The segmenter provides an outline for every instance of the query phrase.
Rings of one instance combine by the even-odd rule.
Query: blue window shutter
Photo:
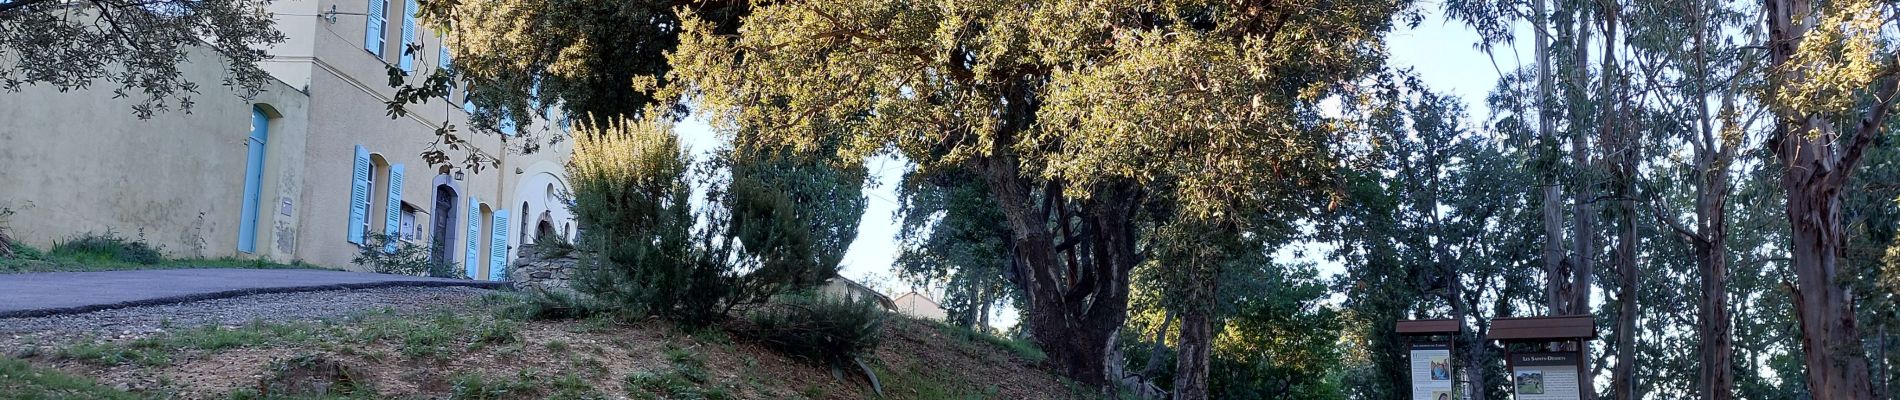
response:
[[[394,253],[397,248],[397,243],[400,239],[402,203],[404,165],[396,164],[390,167],[387,185],[388,199],[386,207],[385,230],[384,234],[387,238],[384,251]]]
[[[479,245],[481,239],[480,234],[480,211],[479,200],[474,196],[470,196],[467,205],[467,226],[465,258],[465,271],[468,278],[474,279],[478,276],[478,269],[480,264]]]
[[[364,48],[379,57],[384,56],[386,16],[387,0],[368,0],[367,22]]]
[[[444,37],[438,46],[438,68],[446,71],[450,68],[451,62],[450,52]],[[452,97],[455,87],[452,80],[444,94],[444,99],[447,100]]]
[[[489,250],[490,264],[490,280],[500,281],[506,279],[506,259],[508,252],[508,221],[509,217],[507,209],[495,210],[491,230],[491,242]]]
[[[371,167],[370,155],[365,147],[358,144],[355,148],[355,158],[353,167],[348,232],[348,241],[360,245],[365,243],[365,223],[368,217],[368,209],[371,193],[370,181]]]
[[[405,72],[414,72],[414,60],[421,54],[409,54],[408,49],[410,44],[417,42],[417,27],[415,19],[417,4],[416,0],[406,0],[402,17],[402,52],[399,56],[399,67]]]

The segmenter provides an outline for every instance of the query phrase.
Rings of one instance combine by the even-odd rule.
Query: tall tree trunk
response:
[[[1599,169],[1593,159],[1589,132],[1581,125],[1588,117],[1588,96],[1583,94],[1589,79],[1587,46],[1590,40],[1589,12],[1581,8],[1584,3],[1578,3],[1579,9],[1575,10],[1576,20],[1575,41],[1573,45],[1572,71],[1573,86],[1579,93],[1573,97],[1571,124],[1572,137],[1571,152],[1574,192],[1572,196],[1574,225],[1572,259],[1572,273],[1566,290],[1570,297],[1561,313],[1565,315],[1590,314],[1591,285],[1597,248],[1594,204],[1596,195],[1594,174]],[[1582,385],[1587,389],[1593,385]]]
[[[1589,110],[1583,106],[1589,104],[1588,96],[1583,93],[1589,81],[1588,60],[1588,46],[1590,39],[1590,12],[1584,8],[1589,2],[1578,2],[1576,11],[1576,39],[1572,46],[1574,52],[1572,61],[1574,86],[1579,92],[1572,107],[1573,116],[1570,120],[1572,134],[1572,167],[1578,172],[1573,175],[1574,192],[1573,197],[1574,241],[1572,274],[1567,286],[1570,297],[1562,314],[1569,315],[1592,314],[1592,287],[1597,249],[1595,216],[1597,211],[1594,206],[1597,199],[1594,174],[1601,169],[1594,159],[1590,142],[1590,133],[1580,125],[1589,117]],[[1580,385],[1582,400],[1593,400],[1597,398],[1593,368],[1584,368],[1579,375],[1580,382],[1589,382]],[[1588,354],[1592,340],[1584,340],[1577,343],[1584,354]]]
[[[1843,134],[1827,117],[1778,106],[1776,132],[1771,145],[1783,165],[1781,183],[1786,195],[1786,215],[1790,222],[1791,253],[1796,280],[1794,296],[1810,393],[1817,399],[1872,399],[1868,362],[1857,329],[1852,286],[1840,276],[1845,237],[1841,189],[1881,129],[1896,97],[1894,77],[1886,72],[1872,87],[1875,104],[1862,115],[1853,115],[1859,124]],[[1769,51],[1774,73],[1770,87],[1789,87],[1805,81],[1809,65],[1790,65],[1791,58],[1817,17],[1809,0],[1768,0],[1765,8],[1770,38]]]
[[[1564,226],[1560,201],[1561,194],[1556,178],[1557,165],[1554,133],[1555,127],[1554,113],[1551,107],[1551,101],[1554,96],[1554,80],[1550,72],[1550,66],[1547,0],[1535,0],[1533,17],[1537,82],[1536,108],[1538,113],[1539,160],[1547,160],[1542,171],[1541,202],[1541,211],[1544,234],[1542,254],[1546,280],[1546,305],[1549,313],[1558,314],[1564,308],[1561,287],[1565,274],[1563,266],[1566,262],[1562,243]]]
[[[1637,131],[1628,126],[1619,106],[1625,101],[1618,86],[1625,84],[1616,65],[1616,43],[1620,5],[1614,0],[1606,0],[1601,8],[1604,31],[1604,47],[1602,65],[1601,92],[1598,103],[1602,105],[1599,132],[1600,141],[1605,144],[1605,161],[1612,168],[1613,192],[1616,198],[1617,237],[1614,262],[1619,280],[1619,309],[1615,332],[1615,351],[1616,363],[1612,373],[1612,397],[1618,399],[1635,399],[1635,346],[1638,315],[1637,299],[1638,294],[1636,260],[1638,234],[1635,222],[1636,208],[1634,188],[1636,165],[1640,149]]]
[[[1147,362],[1139,374],[1145,382],[1152,382],[1153,374],[1159,370],[1160,359],[1167,348],[1166,342],[1167,332],[1174,323],[1176,316],[1176,310],[1168,309],[1161,324],[1156,330]]]
[[[977,324],[981,332],[987,333],[991,332],[990,317],[992,304],[996,301],[997,293],[998,289],[991,285],[986,285],[982,292],[982,302],[978,308]]]
[[[1455,346],[1466,382],[1465,392],[1470,400],[1486,400],[1488,396],[1486,390],[1488,386],[1485,373],[1484,362],[1487,348],[1483,330],[1476,326],[1464,326],[1473,315],[1470,305],[1463,301],[1460,291],[1461,286],[1455,283],[1446,289],[1444,296],[1452,308],[1452,318],[1460,323],[1462,332],[1458,336],[1458,342]]]
[[[1211,351],[1213,335],[1212,319],[1210,309],[1202,304],[1190,307],[1182,313],[1180,340],[1177,346],[1177,362],[1172,399],[1177,400],[1204,400],[1208,398]],[[1211,288],[1196,288],[1196,290],[1211,290]]]
[[[1724,213],[1728,178],[1725,162],[1702,169],[1697,198],[1697,216],[1702,237],[1693,240],[1693,249],[1702,279],[1700,294],[1698,334],[1701,344],[1700,359],[1702,367],[1699,391],[1709,400],[1725,400],[1733,398],[1734,374],[1731,368],[1733,364],[1733,338],[1727,293],[1728,282],[1727,237]]]
[[[1699,358],[1702,368],[1699,374],[1699,391],[1707,400],[1728,400],[1734,398],[1733,333],[1728,300],[1729,267],[1727,254],[1726,201],[1729,191],[1729,166],[1741,144],[1738,139],[1725,139],[1715,134],[1716,127],[1709,114],[1706,100],[1709,94],[1706,80],[1697,80],[1694,86],[1699,133],[1696,139],[1695,169],[1697,234],[1690,238],[1701,279],[1698,313]],[[1709,32],[1706,24],[1706,9],[1698,6],[1688,11],[1698,16],[1693,42],[1698,75],[1708,76],[1705,48]],[[1722,94],[1724,114],[1733,114],[1735,89]],[[1725,124],[1738,123],[1729,119]]]

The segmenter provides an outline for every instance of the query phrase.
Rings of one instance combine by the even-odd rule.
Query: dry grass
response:
[[[315,359],[347,373],[349,386],[364,389],[343,395],[371,398],[551,398],[860,399],[877,397],[866,380],[852,370],[837,380],[828,368],[789,358],[742,338],[730,337],[722,328],[689,333],[657,320],[620,321],[606,318],[551,321],[522,321],[493,316],[498,303],[492,299],[452,312],[420,316],[379,313],[333,324],[253,325],[228,329],[180,331],[173,336],[126,342],[87,344],[30,358],[32,363],[153,397],[211,398],[261,398],[283,374],[287,361]],[[1026,398],[1047,399],[1074,397],[1067,384],[1005,348],[957,335],[930,322],[893,318],[886,326],[884,343],[865,361],[878,371],[888,399]],[[141,354],[137,357],[111,357],[123,353]]]

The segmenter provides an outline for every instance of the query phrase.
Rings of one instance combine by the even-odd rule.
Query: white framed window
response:
[[[386,32],[387,21],[386,14],[389,0],[367,0],[366,29],[364,45],[365,50],[380,58],[384,56],[384,49],[386,45]]]
[[[372,191],[372,195],[367,195],[362,198],[363,203],[362,206],[366,213],[374,211],[374,199],[373,190],[377,187],[376,172],[376,168],[372,167],[372,173],[368,174],[367,180],[368,184],[367,186]],[[371,229],[373,218],[363,218],[361,224],[364,232],[375,232]]]
[[[405,202],[402,206],[400,217],[400,227],[398,231],[401,240],[408,242],[414,243],[420,238],[421,226],[416,222],[420,220],[419,210]]]

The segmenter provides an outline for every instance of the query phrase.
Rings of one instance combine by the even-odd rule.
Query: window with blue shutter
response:
[[[490,280],[499,281],[506,279],[506,260],[508,252],[508,223],[509,217],[508,210],[502,209],[494,212],[491,228],[491,242],[489,250],[489,274]]]
[[[417,27],[415,19],[417,4],[416,0],[406,0],[402,17],[402,48],[398,63],[400,69],[407,73],[414,73],[414,60],[421,55],[419,51],[415,54],[410,54],[409,45],[417,42]]]
[[[238,250],[247,253],[255,253],[257,228],[261,204],[261,190],[269,118],[262,110],[254,106],[253,110],[250,134],[247,143],[248,153],[238,239]]]
[[[349,214],[348,237],[349,242],[361,245],[365,243],[364,237],[366,233],[371,192],[371,162],[370,155],[366,148],[361,145],[356,145],[352,175],[351,197]]]
[[[379,57],[384,55],[385,42],[386,10],[388,0],[368,0],[366,30],[364,48],[371,53]]]
[[[467,227],[465,256],[464,260],[466,274],[469,279],[475,279],[478,275],[480,262],[479,245],[481,239],[480,232],[480,207],[478,199],[474,196],[469,196],[467,210]]]
[[[450,68],[451,62],[450,52],[444,37],[438,46],[438,68],[446,71]],[[451,99],[454,91],[455,86],[451,80],[443,97],[445,101]]]
[[[388,238],[385,244],[385,252],[394,253],[397,248],[397,242],[401,239],[402,198],[404,178],[403,179],[404,168],[403,164],[396,164],[389,167],[389,178],[387,184],[387,198],[384,235]]]

